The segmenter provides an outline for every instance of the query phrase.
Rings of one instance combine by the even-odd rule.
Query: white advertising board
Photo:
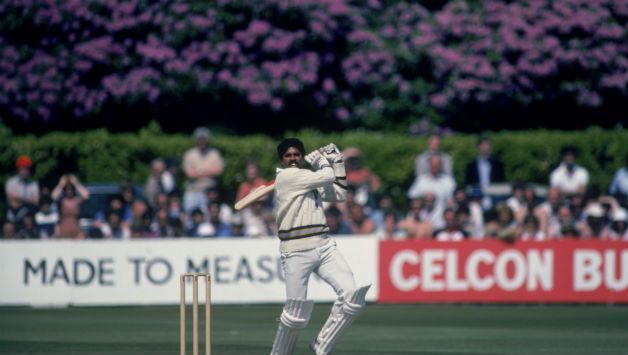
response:
[[[0,241],[0,305],[62,306],[67,305],[124,305],[177,304],[179,300],[179,274],[186,272],[209,272],[212,276],[212,303],[218,304],[237,303],[272,303],[285,301],[285,291],[278,250],[278,240],[271,238],[261,239],[183,239],[113,241]],[[334,239],[353,271],[358,284],[373,283],[367,299],[371,301],[376,299],[378,287],[378,241],[375,237],[353,236]],[[308,297],[317,301],[332,301],[335,297],[333,290],[325,283],[313,275],[310,281]],[[186,293],[191,301],[191,284]],[[203,292],[199,292],[200,301],[204,300]]]

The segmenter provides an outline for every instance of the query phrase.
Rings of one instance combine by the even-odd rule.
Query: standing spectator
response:
[[[433,236],[435,240],[440,241],[461,241],[467,238],[468,234],[462,229],[457,220],[455,211],[451,208],[446,208],[443,214],[445,226],[441,229],[434,231]]]
[[[345,159],[346,175],[347,184],[355,187],[356,193],[355,201],[365,206],[372,206],[374,201],[375,195],[381,186],[381,182],[378,176],[368,168],[364,166],[364,159],[362,151],[354,147],[348,147],[342,152]]]
[[[422,239],[426,240],[431,238],[433,229],[432,224],[428,220],[424,220],[421,216],[422,206],[422,201],[419,199],[412,199],[409,204],[410,209],[406,217],[399,224],[399,228],[404,231],[408,238],[418,239]]]
[[[75,175],[64,175],[60,178],[59,182],[52,192],[51,197],[56,201],[59,206],[60,214],[60,221],[56,236],[58,238],[66,238],[83,239],[87,236],[81,229],[79,223],[79,217],[82,203],[89,198],[89,192],[79,181]]]
[[[332,205],[325,210],[325,214],[329,228],[328,235],[347,235],[352,233],[351,228],[348,224],[344,221],[342,213],[335,205]]]
[[[248,160],[245,166],[245,181],[239,185],[236,197],[236,201],[240,200],[246,196],[252,191],[257,188],[268,183],[263,177],[259,176],[259,167],[257,163],[253,160]]]
[[[31,172],[32,162],[29,156],[23,155],[17,158],[16,162],[17,174],[9,179],[6,184],[5,189],[7,200],[17,199],[24,205],[29,208],[35,207],[39,204],[40,192],[38,182],[31,178]]]
[[[488,137],[480,137],[478,143],[478,155],[476,159],[467,164],[465,172],[465,181],[467,186],[471,185],[478,186],[484,189],[488,185],[505,181],[505,176],[502,162],[491,155],[492,149],[492,143]]]
[[[436,209],[442,211],[447,207],[449,202],[452,201],[454,191],[456,187],[456,183],[451,176],[444,173],[442,169],[441,158],[435,154],[429,160],[429,173],[421,175],[414,181],[408,192],[408,197],[411,199],[421,197],[429,193],[433,194],[436,198]]]
[[[575,163],[576,157],[576,151],[574,147],[567,146],[562,149],[561,153],[562,163],[550,174],[550,186],[557,188],[562,193],[568,196],[578,193],[585,193],[589,180],[589,174],[587,170]]]
[[[428,138],[428,149],[418,156],[415,161],[415,177],[417,180],[419,176],[430,173],[430,159],[435,156],[440,158],[442,166],[442,172],[446,175],[452,176],[453,170],[453,164],[450,155],[440,150],[441,139],[439,134],[433,133]]]
[[[628,155],[625,159],[625,166],[621,168],[615,173],[609,188],[609,193],[617,199],[623,207],[627,207],[628,201]]]
[[[52,206],[53,200],[49,197],[42,197],[40,200],[39,209],[35,216],[35,221],[39,229],[41,239],[47,239],[51,237],[55,234],[56,228],[59,221],[59,213],[52,210]]]
[[[351,229],[352,234],[370,234],[376,231],[376,226],[375,224],[366,214],[364,210],[365,208],[363,205],[356,203],[351,206],[350,215],[351,216],[349,222]]]
[[[144,186],[144,196],[150,205],[154,207],[156,206],[156,199],[159,194],[162,193],[168,194],[174,190],[176,186],[175,179],[166,168],[166,164],[162,158],[156,158],[151,163],[151,172]]]
[[[207,205],[206,190],[217,186],[218,180],[223,171],[223,159],[219,151],[209,145],[211,134],[210,130],[203,127],[199,127],[194,131],[193,135],[196,142],[196,146],[190,149],[184,154],[183,161],[183,169],[187,179],[185,185],[185,191],[183,199],[184,211],[189,212],[196,207],[205,208]]]

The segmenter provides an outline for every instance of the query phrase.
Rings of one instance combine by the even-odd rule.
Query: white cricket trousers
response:
[[[309,279],[312,272],[316,274],[333,288],[338,297],[335,306],[341,305],[344,301],[345,292],[356,288],[354,277],[352,272],[341,253],[337,249],[335,241],[331,240],[326,245],[313,249],[304,251],[281,253],[281,263],[285,277],[287,299],[306,299]]]

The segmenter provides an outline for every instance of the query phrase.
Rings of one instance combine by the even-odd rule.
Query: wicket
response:
[[[184,273],[180,275],[180,355],[186,355],[186,299],[185,295],[186,283],[186,279],[190,276],[193,280],[193,310],[192,315],[193,319],[192,332],[192,338],[193,355],[199,355],[198,324],[198,280],[201,276],[205,281],[205,343],[206,355],[211,355],[211,277],[209,273]]]

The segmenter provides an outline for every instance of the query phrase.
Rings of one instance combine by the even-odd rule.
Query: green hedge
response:
[[[103,130],[80,133],[52,132],[40,137],[28,136],[14,136],[6,129],[0,127],[0,177],[4,183],[14,172],[14,161],[19,154],[27,154],[32,157],[35,165],[34,176],[41,180],[59,176],[67,171],[59,171],[61,165],[77,166],[76,173],[83,182],[117,182],[128,181],[143,185],[148,173],[150,160],[157,157],[181,157],[185,150],[193,146],[193,140],[189,135],[177,134],[164,134],[155,126],[150,126],[137,133],[113,134]],[[559,153],[562,147],[568,144],[576,146],[581,153],[577,161],[591,172],[591,185],[606,191],[615,171],[623,166],[628,156],[628,130],[612,130],[590,129],[585,131],[570,132],[540,131],[493,133],[491,137],[494,143],[494,152],[504,161],[508,181],[521,180],[543,184],[547,184],[550,172],[559,161]],[[426,148],[426,138],[403,135],[357,132],[325,135],[312,131],[304,131],[294,135],[302,138],[308,149],[332,142],[340,147],[355,146],[363,149],[366,164],[381,177],[384,190],[392,192],[400,201],[413,179],[413,163],[417,154]],[[272,178],[277,164],[275,149],[277,140],[263,135],[245,136],[217,135],[212,143],[224,153],[226,165],[221,184],[229,191],[235,189],[243,177],[243,168],[248,158],[255,158],[261,163],[263,177]],[[465,166],[476,154],[476,135],[454,134],[443,139],[443,149],[453,156],[456,181],[463,183]],[[183,178],[179,176],[177,181],[182,182]]]

